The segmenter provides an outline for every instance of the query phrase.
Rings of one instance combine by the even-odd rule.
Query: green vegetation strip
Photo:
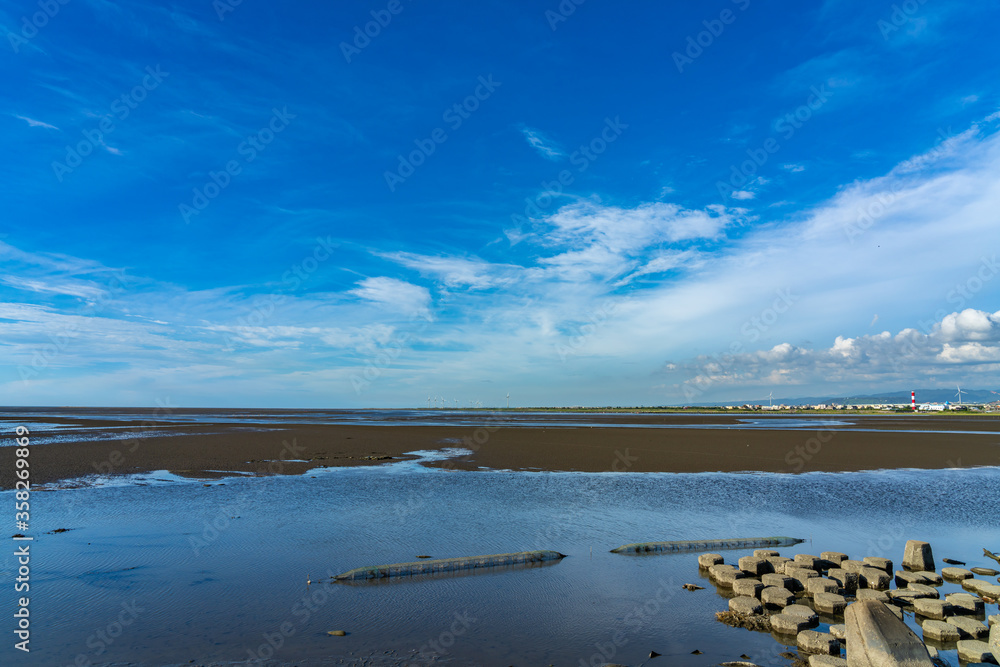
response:
[[[508,565],[558,560],[566,556],[556,551],[541,550],[512,553],[441,559],[373,566],[359,567],[334,577],[337,581],[375,579],[494,567]]]
[[[678,541],[633,543],[624,545],[612,550],[611,553],[674,553],[720,549],[732,549],[792,546],[805,541],[801,539],[783,536],[739,538],[715,540]]]

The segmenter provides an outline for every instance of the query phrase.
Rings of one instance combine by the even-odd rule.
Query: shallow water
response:
[[[667,657],[662,664],[711,665],[747,654],[763,665],[785,665],[771,636],[725,627],[713,618],[726,604],[698,574],[696,554],[636,557],[607,553],[613,547],[635,541],[786,535],[808,540],[782,554],[845,551],[855,558],[875,554],[900,561],[906,539],[930,540],[937,558],[950,557],[989,567],[981,548],[1000,549],[994,501],[1000,496],[1000,469],[807,474],[675,474],[448,471],[403,461],[379,467],[325,469],[303,477],[235,478],[202,482],[151,474],[127,484],[34,493],[32,500],[32,652],[29,658],[4,646],[4,664],[60,665],[122,663],[150,665],[249,661],[269,639],[280,646],[268,664],[321,665],[360,655],[427,665],[431,656],[458,664],[578,665],[613,661],[639,665],[652,649]],[[546,566],[406,579],[373,585],[333,584],[320,580],[362,565],[504,552],[551,548],[569,556]],[[14,579],[14,558],[6,556],[2,575]],[[10,588],[0,596],[5,609],[15,608]],[[679,586],[698,582],[708,589],[689,593]],[[728,563],[752,550],[724,552]],[[328,630],[347,630],[347,637],[328,637]],[[954,650],[943,655],[957,666]]]

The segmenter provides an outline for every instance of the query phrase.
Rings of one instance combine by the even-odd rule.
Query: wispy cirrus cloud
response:
[[[520,131],[530,146],[533,148],[543,157],[550,160],[558,160],[565,157],[565,153],[554,140],[548,137],[540,130],[526,126],[521,126]]]
[[[45,122],[41,121],[28,117],[20,115],[14,115],[15,118],[25,121],[29,127],[38,127],[55,130],[59,130],[60,128]]]

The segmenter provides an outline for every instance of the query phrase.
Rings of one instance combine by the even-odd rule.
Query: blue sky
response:
[[[0,403],[15,405],[132,405],[304,407],[418,406],[432,396],[457,404],[512,405],[640,405],[759,400],[765,396],[827,395],[949,385],[990,388],[1000,385],[1000,218],[1000,96],[995,32],[1000,8],[984,3],[830,1],[813,5],[747,0],[694,3],[348,1],[280,3],[227,0],[174,3],[1,1],[0,63],[6,85],[0,113],[4,149],[0,257]]]

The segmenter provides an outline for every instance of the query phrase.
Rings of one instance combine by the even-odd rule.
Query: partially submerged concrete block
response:
[[[977,596],[966,593],[952,593],[946,595],[946,602],[952,606],[956,611],[956,613],[975,614],[979,614],[984,612],[984,603],[982,599]]]
[[[902,564],[904,568],[919,571],[923,570],[930,571],[936,570],[931,547],[929,543],[923,541],[913,540],[908,540],[905,545]]]
[[[867,600],[876,600],[885,603],[889,603],[890,601],[887,592],[868,589],[857,589],[856,596],[858,601]]]
[[[803,617],[781,613],[770,616],[771,630],[782,635],[789,635],[796,636],[800,632],[813,627]]]
[[[757,577],[773,571],[773,567],[763,558],[752,556],[739,558],[738,563],[739,569],[747,574],[748,576]]]
[[[775,557],[780,556],[780,554],[777,550],[765,549],[758,549],[753,552],[754,556],[762,558]]]
[[[998,659],[991,650],[988,643],[980,640],[960,640],[957,644],[958,654],[961,661],[968,663],[982,663],[987,662],[996,663]]]
[[[798,633],[796,642],[799,649],[805,652],[839,656],[840,652],[840,643],[832,634],[811,630],[806,630]]]
[[[864,567],[859,574],[859,587],[864,587],[877,590],[884,590],[889,588],[892,578],[890,574],[880,569],[869,567]]]
[[[774,573],[776,574],[766,574],[761,577],[762,583],[766,586],[774,586],[788,589],[789,590],[799,590],[795,585],[797,582],[791,578],[784,575]]]
[[[931,571],[916,571],[913,573],[923,577],[924,581],[916,583],[922,583],[930,585],[940,585],[944,583],[943,577],[935,572]]]
[[[808,663],[809,667],[848,667],[848,663],[846,659],[834,655],[812,654],[808,656]]]
[[[995,600],[1000,599],[1000,585],[978,579],[973,578],[964,580],[960,583],[964,589],[981,596],[990,598]]]
[[[972,618],[965,616],[951,616],[946,621],[957,628],[962,639],[981,639],[989,636],[989,630],[986,625]]]
[[[839,567],[843,561],[848,559],[847,554],[840,552],[825,551],[827,552],[821,552],[820,557],[821,559],[833,562]]]
[[[807,554],[796,554],[794,557],[794,562],[797,567],[802,567],[815,570],[817,569],[817,563],[820,559],[816,556]]]
[[[718,586],[731,587],[736,580],[746,578],[746,574],[732,565],[715,565],[709,568],[710,577]]]
[[[959,581],[973,577],[974,573],[967,569],[958,567],[946,567],[942,569],[941,573],[944,578],[953,581]]]
[[[991,628],[989,638],[989,645],[995,659],[1000,664],[1000,623],[994,623]]]
[[[788,616],[792,616],[803,619],[807,623],[809,628],[815,627],[819,622],[818,615],[808,606],[800,604],[793,604],[786,607],[782,613]]]
[[[547,561],[554,561],[562,559],[566,556],[556,551],[531,551],[523,552],[443,559],[360,567],[333,577],[337,581],[363,580],[423,574],[433,574],[443,572],[476,569],[483,569],[507,565],[524,564]]]
[[[857,591],[859,582],[859,576],[858,572],[850,572],[843,569],[835,568],[829,570],[827,574],[828,578],[837,582],[841,588],[850,593]]]
[[[950,605],[944,601],[937,599],[917,599],[913,603],[915,613],[929,619],[942,620],[948,616],[951,609]]]
[[[745,596],[755,598],[759,598],[761,590],[764,588],[764,584],[759,580],[752,578],[744,578],[733,581],[733,592],[738,596]]]
[[[714,565],[722,564],[724,563],[724,559],[722,555],[714,553],[700,554],[698,558],[699,567],[706,569]]]
[[[817,611],[835,615],[843,613],[848,605],[845,598],[838,594],[826,592],[821,592],[814,595],[813,603]]]
[[[820,575],[814,570],[797,566],[791,566],[790,564],[786,564],[784,575],[796,580],[804,587],[806,582],[810,578],[817,577]]]
[[[892,574],[893,564],[892,560],[879,557],[867,556],[863,558],[863,562],[872,567],[883,570],[888,573]]]
[[[933,667],[933,663],[923,642],[883,603],[873,600],[854,602],[848,607],[845,615],[846,641],[848,648],[848,663],[850,667]]]
[[[922,625],[923,637],[942,642],[954,642],[959,640],[961,635],[957,627],[940,620],[925,620]]]
[[[860,573],[863,568],[871,567],[862,561],[858,560],[845,559],[841,563],[839,568],[852,572]]]
[[[745,614],[763,614],[763,608],[760,602],[755,597],[739,596],[729,600],[728,606],[730,611]]]
[[[760,593],[760,600],[766,606],[773,608],[783,608],[794,603],[795,598],[794,594],[784,587],[768,586],[763,589]]]
[[[935,587],[923,584],[909,584],[905,590],[922,593],[926,597],[936,599],[940,598],[940,591]]]
[[[808,578],[805,587],[807,594],[815,595],[817,593],[836,593],[840,588],[839,582],[824,577]]]
[[[790,546],[803,542],[802,539],[782,536],[768,537],[736,538],[716,540],[698,540],[634,543],[627,544],[611,550],[612,553],[649,554],[660,553],[678,553],[716,549],[741,549],[759,547],[784,546]]]

